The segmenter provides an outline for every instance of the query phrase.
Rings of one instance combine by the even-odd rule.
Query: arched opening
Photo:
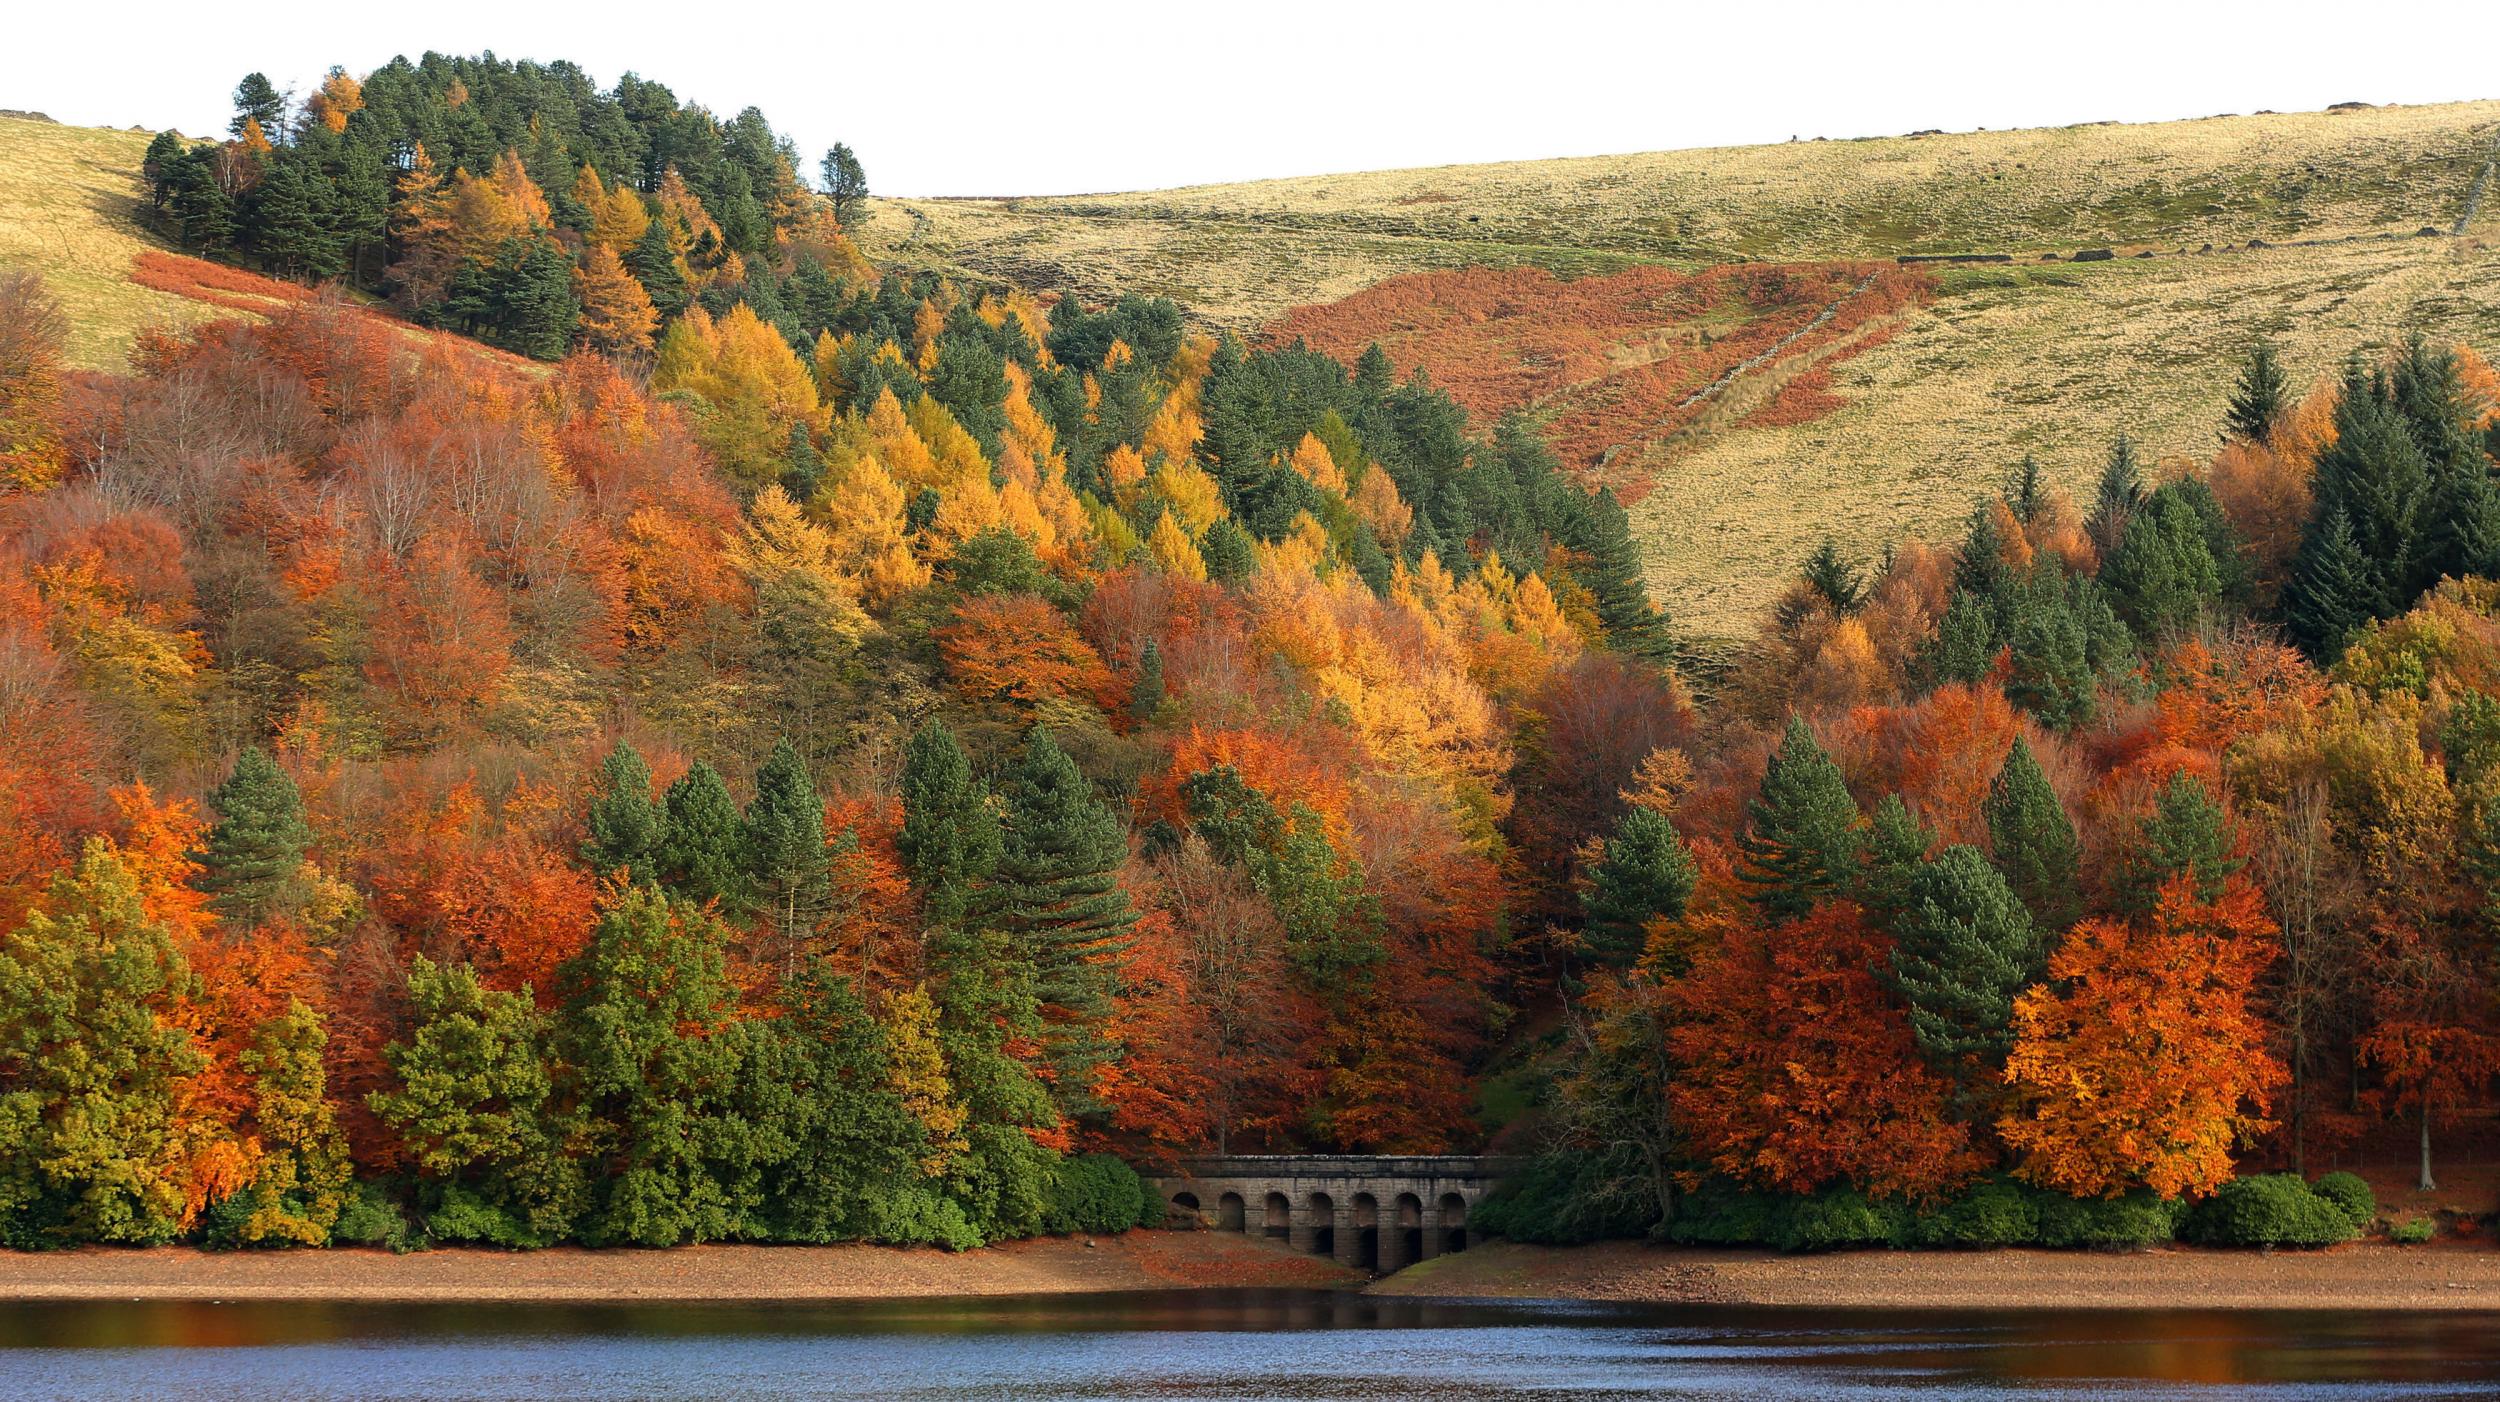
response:
[[[1270,1238],[1285,1239],[1290,1237],[1292,1209],[1290,1201],[1283,1193],[1270,1192],[1265,1196],[1264,1209],[1264,1234]]]
[[[1393,1269],[1414,1263],[1422,1257],[1424,1245],[1422,1219],[1423,1207],[1420,1198],[1415,1193],[1400,1193],[1395,1201],[1393,1229],[1395,1234],[1390,1244],[1394,1257]]]
[[[1327,1193],[1313,1193],[1306,1199],[1305,1208],[1310,1226],[1309,1249],[1315,1254],[1334,1257],[1336,1249],[1335,1218],[1335,1203]]]
[[[1180,1192],[1172,1195],[1169,1201],[1169,1221],[1172,1226],[1183,1229],[1198,1229],[1204,1225],[1198,1198],[1194,1193]]]
[[[1466,1202],[1457,1192],[1442,1195],[1439,1205],[1440,1252],[1445,1253],[1464,1251],[1468,1244],[1466,1225]]]
[[[1223,1231],[1238,1232],[1245,1230],[1245,1203],[1240,1194],[1228,1191],[1219,1196],[1217,1211],[1217,1226]]]
[[[1380,1227],[1378,1203],[1371,1193],[1357,1193],[1352,1202],[1353,1228],[1355,1232],[1353,1264],[1359,1268],[1374,1270],[1380,1268]]]

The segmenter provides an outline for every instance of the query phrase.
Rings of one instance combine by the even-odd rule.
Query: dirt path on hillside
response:
[[[25,1300],[626,1301],[640,1300],[781,1301],[1103,1292],[1249,1286],[1328,1288],[1359,1284],[1360,1274],[1264,1240],[1212,1233],[1132,1232],[1117,1238],[1046,1238],[958,1254],[930,1248],[713,1245],[664,1250],[427,1251],[400,1256],[369,1249],[205,1252],[189,1248],[120,1249],[90,1248],[44,1253],[0,1252],[0,1300]]]
[[[1800,1307],[1914,1309],[2102,1308],[2500,1310],[2500,1250],[2468,1243],[2405,1247],[2366,1243],[2315,1253],[2170,1249],[2121,1254],[2019,1250],[1968,1252],[1860,1252],[1798,1256],[1611,1243],[1579,1248],[1543,1248],[1496,1242],[1404,1271],[1369,1286],[1371,1293],[1416,1296],[1573,1299]]]

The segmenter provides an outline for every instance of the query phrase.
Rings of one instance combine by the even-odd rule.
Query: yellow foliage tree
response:
[[[1161,570],[1167,573],[1202,581],[1207,578],[1207,568],[1201,553],[1188,533],[1181,528],[1172,514],[1160,515],[1147,540],[1147,549]]]
[[[649,350],[659,317],[645,290],[623,265],[615,249],[603,243],[593,243],[575,275],[575,291],[580,304],[580,332],[589,345],[605,354],[637,354]]]

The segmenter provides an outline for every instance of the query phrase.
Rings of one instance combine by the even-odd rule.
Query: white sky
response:
[[[835,139],[852,144],[878,194],[1034,194],[1150,188],[1296,174],[1831,137],[2310,109],[2345,100],[2417,103],[2500,96],[2500,0],[2202,4],[2194,0],[1996,0],[1992,3],[1592,3],[1588,0],[1416,3],[1292,0],[821,4],[790,11],[768,3],[550,5],[519,0],[432,0],[414,5],[272,0],[227,10],[151,0],[21,0],[0,38],[0,107],[40,110],[69,123],[222,132],[235,80],[255,69],[307,93],[332,63],[358,73],[427,50],[578,61],[604,87],[629,68],[725,115],[754,104],[813,161]]]

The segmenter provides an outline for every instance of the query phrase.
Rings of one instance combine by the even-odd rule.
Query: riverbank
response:
[[[0,1300],[310,1300],[344,1302],[815,1301],[957,1296],[1070,1294],[1205,1287],[1343,1288],[1361,1283],[1361,1274],[1266,1241],[1209,1233],[1133,1232],[1114,1238],[1045,1238],[957,1254],[929,1248],[713,1245],[661,1250],[555,1248],[531,1253],[446,1248],[397,1256],[371,1249],[209,1252],[183,1247],[140,1249],[87,1248],[41,1253],[0,1252]]]
[[[1869,1251],[1806,1256],[1609,1243],[1575,1248],[1545,1248],[1498,1241],[1410,1268],[1368,1287],[1375,1294],[1477,1298],[1565,1298],[1582,1300],[1852,1309],[2205,1309],[2500,1310],[2500,1250],[2472,1242],[2410,1247],[2365,1242],[2324,1251],[2271,1253],[2176,1248],[2117,1254],[2024,1250],[1899,1252]]]

